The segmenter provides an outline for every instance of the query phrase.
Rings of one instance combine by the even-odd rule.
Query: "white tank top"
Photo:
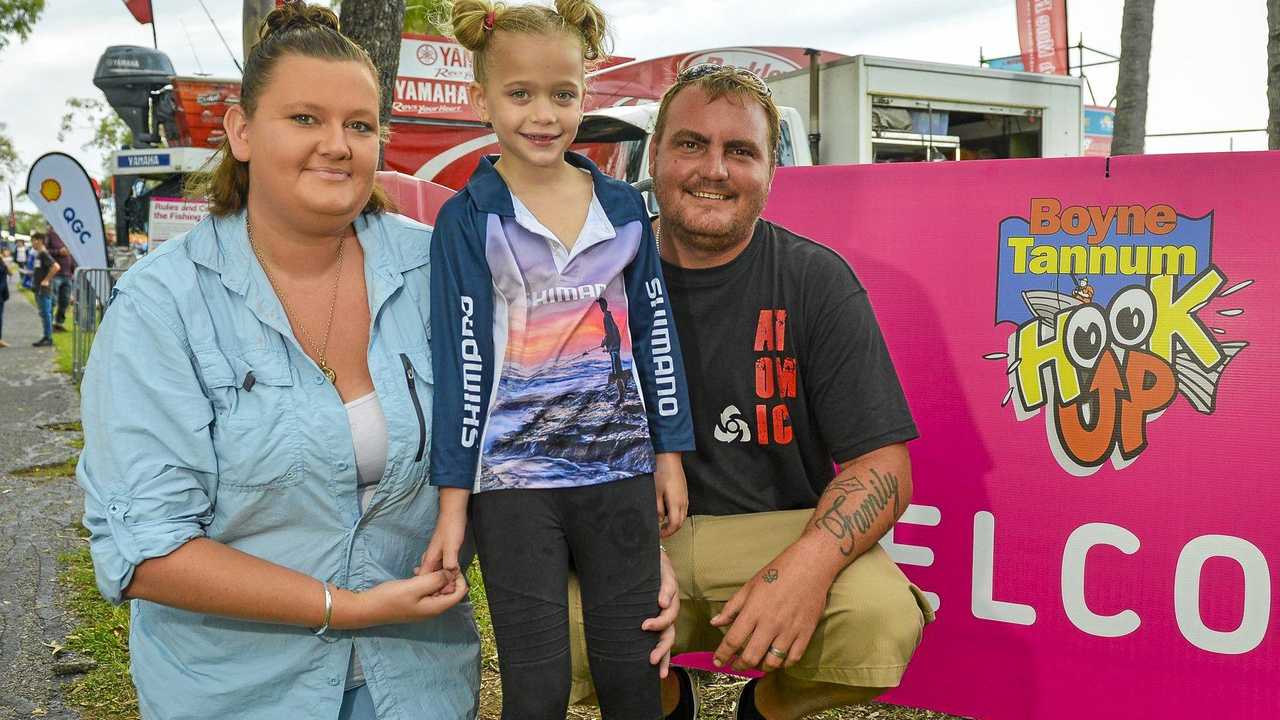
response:
[[[353,444],[357,476],[357,490],[361,513],[367,510],[371,499],[385,471],[387,461],[388,439],[385,416],[375,391],[344,404],[348,417]],[[365,682],[363,671],[357,654],[354,649],[346,683],[347,690],[357,687]]]
[[[388,448],[388,441],[385,417],[376,393],[372,392],[345,404],[353,442],[357,474],[357,484],[361,512],[365,511],[373,494],[385,471]]]

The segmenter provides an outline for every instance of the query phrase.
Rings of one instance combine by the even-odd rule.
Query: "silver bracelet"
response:
[[[332,617],[333,603],[333,597],[327,582],[322,581],[322,584],[324,592],[325,606],[323,622],[321,626],[313,631],[315,636],[324,639],[325,635],[329,628]]]

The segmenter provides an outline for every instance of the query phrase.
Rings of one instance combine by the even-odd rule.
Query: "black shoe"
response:
[[[33,343],[33,347],[42,347],[51,346],[54,344],[51,337],[45,337]]]
[[[735,715],[736,720],[766,720],[756,707],[754,699],[755,688],[759,679],[752,679],[744,685],[736,706]]]
[[[691,678],[687,671],[682,668],[671,666],[670,671],[677,679],[679,687],[679,703],[670,715],[666,716],[667,720],[695,720],[698,716],[698,697]]]
[[[67,328],[61,323],[55,323],[53,326],[53,330],[59,332],[66,332]]]

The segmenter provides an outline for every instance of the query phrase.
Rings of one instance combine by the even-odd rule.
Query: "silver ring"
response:
[[[784,661],[787,657],[787,653],[772,646],[770,646],[767,652],[772,655]]]

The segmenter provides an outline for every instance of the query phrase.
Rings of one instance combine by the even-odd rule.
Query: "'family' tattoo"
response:
[[[892,507],[894,519],[899,514],[899,481],[893,473],[882,474],[871,468],[870,488],[855,476],[831,482],[829,489],[835,496],[827,509],[815,522],[815,526],[827,532],[839,541],[841,553],[847,557],[853,553],[858,535],[866,535],[885,508]],[[849,509],[844,506],[858,502],[856,509]],[[863,494],[860,501],[855,500],[856,494]]]
[[[771,584],[779,578],[779,572],[773,568],[768,568],[763,575],[764,582]]]

